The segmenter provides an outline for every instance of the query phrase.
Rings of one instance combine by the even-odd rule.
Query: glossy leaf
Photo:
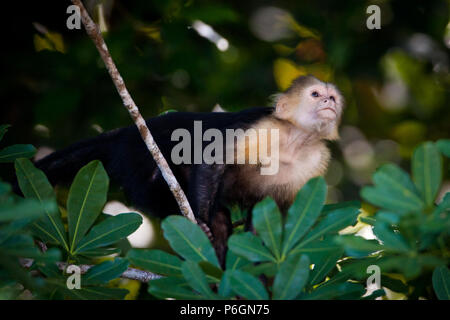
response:
[[[258,234],[266,245],[277,259],[280,259],[281,255],[281,247],[282,225],[281,213],[280,212],[277,205],[273,199],[269,198],[265,198],[264,200],[260,202],[254,207],[253,212],[253,220],[252,218],[253,225]]]
[[[359,213],[359,208],[353,207],[346,207],[331,212],[318,223],[305,237],[299,244],[290,251],[290,254],[294,254],[298,252],[299,249],[303,247],[307,244],[318,239],[326,234],[330,234],[337,233],[341,230],[348,226],[353,225],[356,221],[357,217]]]
[[[4,205],[0,207],[0,222],[15,221],[21,219],[27,219],[31,220],[40,218],[44,217],[47,212],[53,214],[58,211],[57,205],[54,200],[44,200],[41,202],[37,200],[33,199],[24,199],[15,204],[8,205]]]
[[[230,283],[233,290],[236,294],[249,300],[268,300],[268,294],[266,290],[260,281],[255,277],[245,272],[239,270],[235,270],[230,272]]]
[[[434,290],[439,300],[450,300],[450,271],[447,267],[443,266],[435,268],[435,269],[432,276],[432,281]]]
[[[208,281],[207,283],[206,277],[202,270],[198,265],[198,263],[191,261],[184,261],[182,264],[182,272],[184,277],[192,288],[204,296],[208,299],[215,299],[216,297],[209,286]]]
[[[187,285],[186,281],[182,278],[168,277],[170,278],[163,278],[155,280],[150,281],[149,284],[148,292],[158,298],[163,299],[170,298],[184,300],[199,300],[204,299],[204,297],[192,291]]]
[[[114,288],[102,287],[82,287],[81,289],[73,290],[69,290],[67,289],[63,292],[67,295],[71,297],[71,299],[80,300],[123,300],[129,291],[125,289]]]
[[[94,160],[79,170],[70,188],[67,203],[68,224],[70,244],[70,249],[73,254],[78,244],[95,221],[99,215],[106,201],[109,179],[100,161]]]
[[[373,176],[375,187],[366,187],[362,189],[361,196],[366,200],[375,205],[385,209],[395,211],[401,213],[405,213],[413,211],[421,211],[424,205],[424,203],[419,196],[417,191],[408,174],[394,164],[387,164],[378,169]]]
[[[242,267],[251,263],[250,261],[242,257],[235,254],[232,250],[228,250],[226,256],[226,270],[234,270],[239,269]]]
[[[36,150],[34,146],[30,144],[17,144],[5,148],[1,150],[0,151],[0,163],[5,162],[13,162],[17,159],[22,158],[31,158],[36,152]]]
[[[102,247],[115,243],[133,233],[142,223],[142,217],[136,213],[123,213],[118,215],[109,217],[93,227],[89,232],[79,243],[73,253],[73,254],[82,253],[91,249]]]
[[[441,139],[436,142],[436,146],[438,147],[439,151],[447,157],[450,157],[450,139]]]
[[[356,293],[360,297],[364,292],[364,288],[359,284],[346,282],[342,283],[332,283],[325,282],[324,284],[318,287],[308,294],[302,294],[300,297],[301,300],[329,300],[339,298],[345,298],[345,295]]]
[[[330,252],[338,250],[342,248],[342,246],[335,242],[333,238],[328,237],[322,240],[317,240],[309,242],[302,246],[297,247],[296,253],[300,253],[308,255],[312,261],[310,262],[315,263],[313,258],[317,255],[321,256],[324,255],[328,255]]]
[[[228,244],[229,250],[233,251],[236,255],[241,256],[245,258],[250,261],[256,262],[269,261],[276,261],[275,257],[271,254],[269,250],[265,247],[263,245],[260,238],[248,232],[245,233],[232,235],[229,239]]]
[[[217,267],[206,261],[202,261],[198,263],[199,266],[205,274],[207,279],[209,283],[219,283],[222,276],[224,271],[221,268]]]
[[[325,278],[336,265],[338,260],[342,257],[344,251],[341,247],[341,249],[330,253],[330,254],[319,261],[315,265],[313,270],[311,271],[309,284],[314,285],[318,284],[325,280]]]
[[[428,206],[433,206],[435,198],[439,190],[442,178],[442,160],[439,151],[432,142],[426,142],[415,149],[412,160],[412,170],[414,182],[417,188]]]
[[[164,236],[169,242],[172,248],[181,256],[187,260],[191,260],[195,262],[204,261],[208,261],[219,268],[218,259],[212,246],[208,238],[198,225],[194,224],[184,217],[180,216],[168,216],[162,223],[162,228],[164,231]]]
[[[307,255],[291,255],[284,261],[282,263],[275,277],[273,287],[273,299],[280,300],[289,300],[293,299],[300,294],[303,288],[307,283],[310,270],[309,267],[310,261]]]
[[[181,267],[182,261],[177,257],[166,252],[159,250],[145,250],[133,249],[128,252],[127,257],[133,265],[143,269],[157,274],[171,276],[182,276]]]
[[[401,234],[396,233],[389,228],[386,224],[381,222],[376,222],[373,231],[377,238],[382,241],[385,248],[395,252],[407,252],[411,250],[408,244]]]
[[[229,298],[230,297],[234,294],[233,293],[231,285],[231,274],[232,270],[226,270],[223,275],[220,282],[218,289],[218,293],[220,296]]]
[[[45,208],[44,201],[56,201],[54,192],[52,187],[44,173],[38,169],[27,159],[17,159],[15,162],[15,168],[18,181],[21,190],[26,198],[35,199],[41,202],[41,205]],[[50,210],[46,209],[46,216],[42,219],[33,223],[33,230],[43,235],[45,238],[62,246],[67,250],[69,250],[66,233],[58,210]]]
[[[103,257],[115,254],[120,254],[121,252],[122,251],[118,248],[92,248],[94,249],[89,249],[79,254],[86,257]]]
[[[105,284],[111,280],[120,277],[121,274],[127,270],[129,263],[126,259],[117,258],[112,261],[106,261],[99,264],[89,269],[87,273],[82,277],[82,286],[88,285]]]
[[[283,256],[300,240],[313,225],[319,216],[324,204],[327,191],[325,181],[322,176],[317,178],[311,179],[300,191],[297,195],[293,204],[289,209],[287,215],[283,240]]]

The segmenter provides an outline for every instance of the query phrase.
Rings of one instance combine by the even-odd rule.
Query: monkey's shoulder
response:
[[[245,128],[265,117],[270,116],[275,109],[271,107],[254,107],[235,112],[172,112],[146,120],[148,126],[151,128],[166,130],[173,130],[178,128],[182,128],[190,130],[194,129],[194,123],[200,121],[202,126],[202,130],[206,130],[212,128],[222,130],[230,128]]]

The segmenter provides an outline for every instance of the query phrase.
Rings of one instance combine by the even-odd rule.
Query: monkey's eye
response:
[[[311,95],[314,97],[318,97],[319,95],[317,91],[313,91]]]
[[[330,96],[330,99],[333,101],[335,101],[335,97],[334,96]]]

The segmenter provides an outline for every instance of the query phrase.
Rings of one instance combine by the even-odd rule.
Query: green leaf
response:
[[[381,275],[381,280],[382,286],[390,289],[391,290],[399,293],[408,294],[409,289],[408,285],[404,284],[401,280],[392,278],[386,275]]]
[[[450,300],[450,271],[447,267],[443,266],[435,268],[435,269],[432,276],[432,281],[434,290],[439,300]]]
[[[202,261],[198,263],[199,266],[206,275],[206,277],[209,283],[216,283],[220,282],[220,280],[223,274],[223,270],[218,267],[217,267],[206,261]]]
[[[230,271],[230,283],[233,290],[235,292],[240,296],[245,298],[249,300],[266,300],[269,298],[266,290],[260,281],[255,277],[243,271],[238,270]]]
[[[244,271],[254,276],[259,276],[263,274],[268,277],[271,278],[275,276],[278,270],[278,264],[273,262],[263,262],[265,263],[260,263],[255,265],[253,264],[249,264],[241,268],[240,270]]]
[[[228,244],[229,250],[234,251],[232,252],[239,256],[242,256],[248,260],[254,262],[271,261],[276,262],[275,258],[266,247],[264,247],[262,243],[260,238],[256,236],[249,232],[244,232],[246,233],[232,235],[228,240]]]
[[[163,278],[155,280],[150,280],[149,285],[148,292],[158,298],[163,299],[170,298],[184,300],[197,300],[204,299],[204,297],[194,292],[187,287],[186,281],[184,278],[170,277],[168,278]]]
[[[15,162],[15,168],[18,181],[21,190],[26,198],[35,199],[39,200],[44,208],[46,208],[43,201],[48,200],[56,201],[55,195],[52,187],[44,173],[38,169],[27,159],[17,159]],[[68,251],[69,249],[65,230],[58,210],[52,211],[46,210],[46,215],[42,220],[34,222],[32,229],[47,239],[64,247]]]
[[[223,297],[229,298],[232,297],[233,293],[231,285],[231,274],[232,270],[226,270],[223,274],[223,275],[218,288],[218,294]]]
[[[71,290],[65,288],[64,293],[69,296],[73,299],[78,300],[123,300],[129,291],[125,289],[112,288],[104,287],[82,287],[81,289],[77,289]]]
[[[98,217],[106,201],[109,179],[100,161],[94,160],[79,170],[70,188],[67,203],[68,224],[70,243],[70,250],[72,254],[76,248],[77,245]]]
[[[184,277],[188,282],[191,287],[198,292],[203,295],[208,299],[215,299],[216,297],[209,286],[205,275],[202,270],[198,265],[198,263],[191,261],[184,261],[182,264],[182,272]]]
[[[336,265],[338,260],[342,257],[344,250],[342,249],[332,252],[322,260],[320,262],[316,263],[310,275],[310,279],[309,284],[314,285],[321,283]]]
[[[412,279],[418,276],[422,269],[421,261],[417,257],[411,256],[386,256],[378,260],[377,264],[383,272],[399,272],[403,274],[406,279]]]
[[[102,257],[111,255],[116,254],[120,254],[121,252],[122,251],[118,248],[94,248],[82,252],[79,255],[87,257]]]
[[[278,300],[291,300],[298,296],[307,282],[310,270],[309,268],[310,262],[308,256],[304,255],[291,255],[282,263],[275,277],[273,287],[273,299]]]
[[[308,255],[312,264],[315,264],[323,260],[334,251],[338,251],[342,249],[342,246],[338,244],[331,238],[328,237],[322,240],[317,240],[309,242],[302,246],[297,248],[295,253],[300,253]]]
[[[126,271],[128,267],[129,263],[126,259],[117,258],[112,261],[105,261],[89,269],[87,273],[82,277],[82,286],[89,285],[106,284],[111,280],[120,277],[122,273]]]
[[[8,130],[9,127],[12,127],[8,124],[3,124],[5,125],[0,125],[0,139],[1,141],[4,135]]]
[[[181,267],[182,261],[177,257],[166,252],[159,250],[145,250],[133,249],[128,252],[127,257],[133,265],[143,269],[157,274],[171,276],[182,276]]]
[[[311,179],[298,193],[292,206],[289,208],[285,225],[285,231],[283,241],[283,256],[285,256],[290,249],[300,240],[313,225],[319,216],[324,204],[327,191],[325,181],[322,176],[317,178]]]
[[[433,217],[436,218],[444,218],[447,216],[450,211],[450,192],[447,192],[444,196],[442,200],[438,205],[433,212]]]
[[[385,209],[401,213],[413,212],[423,210],[424,204],[419,196],[415,187],[407,173],[395,165],[391,164],[386,164],[378,169],[373,176],[375,187],[366,187],[361,190],[361,195],[364,199],[373,204]]]
[[[33,145],[29,144],[17,144],[5,148],[0,151],[0,163],[5,162],[14,162],[16,159],[21,158],[31,158],[36,152],[36,150]]]
[[[24,218],[22,219],[18,219],[13,221],[6,225],[3,225],[0,230],[0,244],[5,241],[12,236],[19,233],[23,233],[23,231],[22,231],[26,226],[30,224],[31,220],[32,219]],[[42,208],[41,211],[41,215],[36,216],[38,217],[44,214],[44,210]],[[0,218],[2,215],[2,213],[0,213]],[[24,211],[20,211],[21,214]],[[40,207],[40,205],[37,206]],[[55,209],[56,211],[56,206]]]
[[[11,255],[15,256],[20,257],[34,258],[41,255],[41,253],[37,247],[34,244],[33,238],[29,235],[25,234],[20,234],[10,237],[4,242],[0,248],[0,255]]]
[[[351,257],[362,258],[367,256],[375,252],[387,249],[376,240],[368,240],[363,238],[359,236],[351,235],[344,235],[336,237],[335,241],[343,246],[347,254]]]
[[[376,222],[374,226],[373,231],[377,238],[383,242],[383,246],[390,251],[397,252],[407,252],[411,250],[408,244],[401,234],[395,233],[384,223],[380,222]]]
[[[295,248],[289,252],[294,255],[296,253],[307,244],[327,234],[337,233],[341,230],[348,226],[353,225],[356,221],[357,217],[359,213],[359,208],[353,207],[345,207],[331,212],[318,223]]]
[[[412,170],[414,183],[425,201],[426,205],[431,206],[433,205],[441,183],[442,175],[442,159],[439,151],[432,142],[426,142],[415,149],[412,159]]]
[[[234,270],[239,269],[251,263],[250,261],[242,257],[237,255],[231,250],[227,250],[226,257],[226,270]]]
[[[381,297],[386,296],[386,293],[384,289],[378,289],[374,291],[369,295],[361,298],[361,300],[375,300],[377,298]]]
[[[281,214],[274,200],[270,198],[266,198],[260,202],[254,207],[253,212],[253,225],[258,234],[261,238],[265,244],[271,251],[273,253],[277,260],[279,260],[281,256],[281,245],[282,227]]]
[[[173,250],[174,250],[181,256],[187,260],[191,260],[195,262],[208,261],[219,268],[219,263],[214,250],[208,238],[198,225],[194,224],[186,218],[181,216],[168,216],[162,223],[162,228],[164,231],[164,236],[169,242]]]
[[[22,219],[28,219],[26,220],[37,219],[43,217],[47,213],[54,213],[58,211],[57,205],[54,200],[44,200],[41,202],[34,199],[24,199],[15,204],[0,206],[0,222],[15,221]]]
[[[123,213],[118,215],[109,217],[98,224],[93,226],[89,233],[80,241],[73,253],[73,254],[82,253],[91,249],[106,246],[115,243],[133,233],[142,224],[142,217],[136,213]]]
[[[441,153],[448,157],[450,157],[450,139],[441,139],[436,142],[436,145]]]
[[[346,297],[344,296],[355,292],[359,295],[362,295],[364,288],[359,284],[346,282],[342,283],[332,283],[328,284],[328,281],[322,285],[318,287],[309,294],[302,294],[300,297],[301,300],[329,300],[341,297]]]

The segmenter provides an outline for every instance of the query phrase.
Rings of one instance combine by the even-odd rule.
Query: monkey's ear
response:
[[[279,114],[282,114],[286,112],[289,104],[288,97],[284,94],[278,94],[274,96],[276,112]]]

